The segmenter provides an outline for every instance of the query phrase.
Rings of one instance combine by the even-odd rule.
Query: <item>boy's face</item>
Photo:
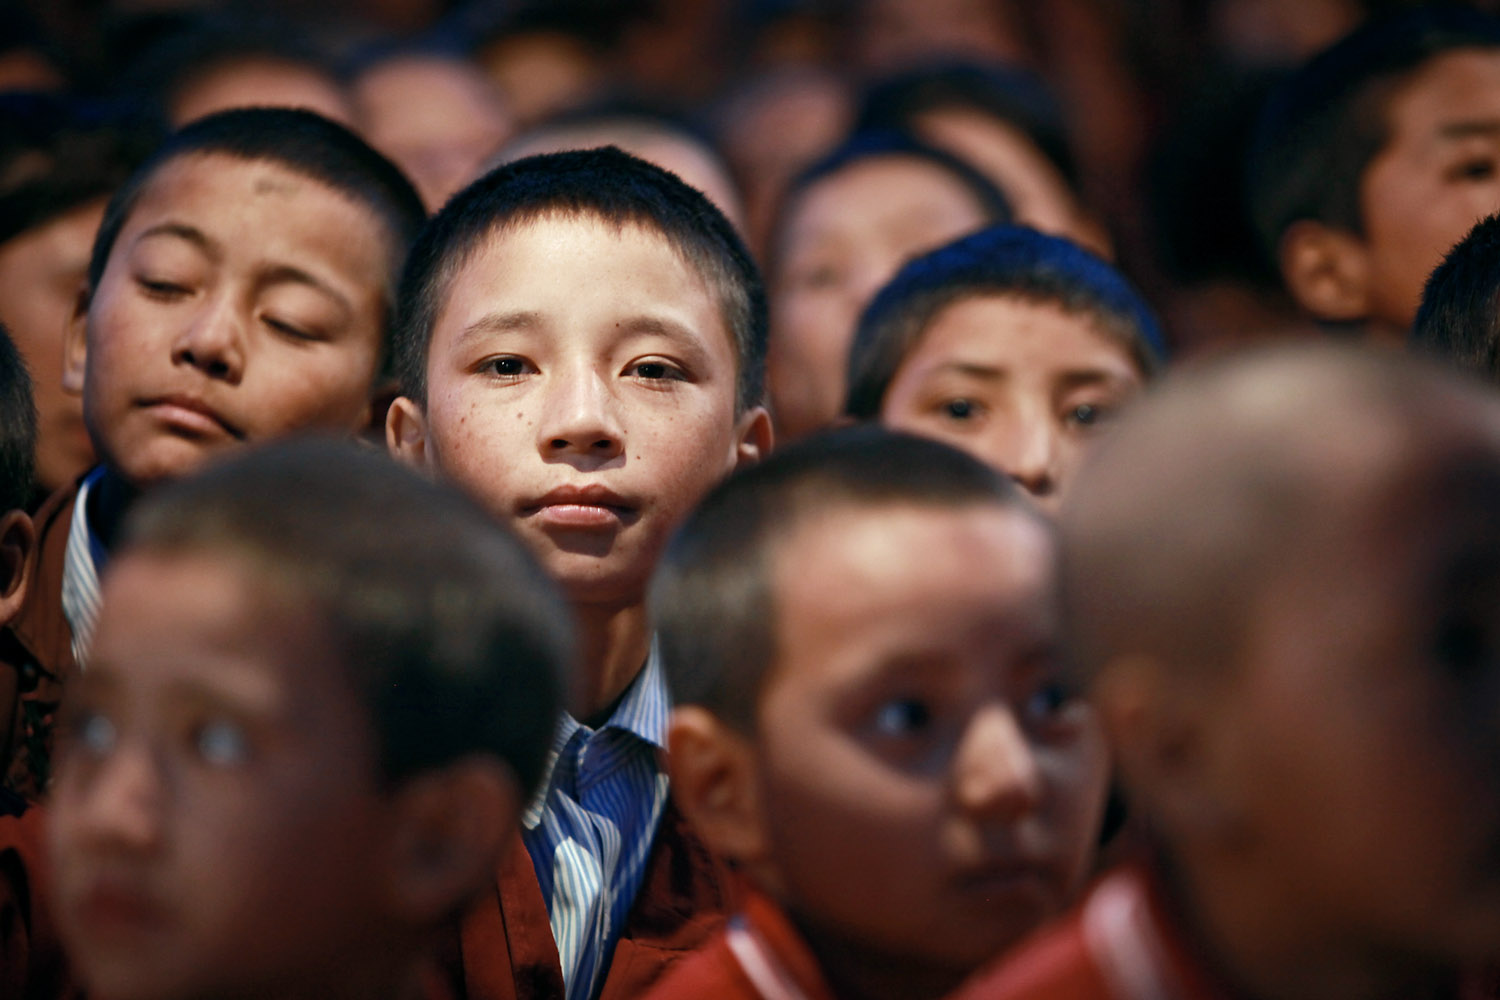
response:
[[[1318,931],[1387,954],[1470,962],[1500,954],[1500,624],[1500,529],[1495,521],[1498,443],[1491,440],[1487,462],[1467,485],[1489,473],[1487,489],[1467,492],[1423,463],[1410,461],[1401,479],[1326,491],[1328,511],[1339,511],[1270,575],[1252,606],[1237,679],[1220,700],[1233,711],[1219,711],[1218,741],[1231,765],[1218,770],[1223,795],[1243,822],[1244,857],[1293,896],[1296,913],[1319,924]]]
[[[881,421],[888,426],[941,440],[972,454],[1018,481],[1045,507],[1055,511],[1071,475],[1104,424],[1142,389],[1142,374],[1125,349],[1096,329],[1091,319],[1053,306],[1003,297],[965,299],[944,309],[932,320],[893,378],[882,403]]]
[[[304,606],[269,598],[254,574],[219,556],[140,554],[122,556],[105,580],[102,611],[89,669],[70,690],[63,749],[51,797],[51,838],[58,920],[75,963],[91,990],[118,999],[269,993],[282,976],[307,983],[357,950],[378,909],[378,834],[384,823],[370,723],[345,677],[332,639]]]
[[[907,156],[882,156],[858,162],[815,183],[798,198],[781,237],[780,259],[773,282],[772,329],[768,357],[768,386],[780,436],[797,438],[830,424],[843,412],[849,349],[861,310],[906,261],[983,226],[988,221],[974,194],[942,167]]]
[[[1369,318],[1399,329],[1403,337],[1416,316],[1427,276],[1476,222],[1500,209],[1500,49],[1461,49],[1434,58],[1393,93],[1386,110],[1388,141],[1364,172],[1360,190],[1367,311]]]
[[[491,235],[453,280],[429,342],[426,407],[398,398],[388,420],[388,439],[397,454],[435,469],[470,492],[523,537],[576,603],[638,603],[670,532],[707,489],[737,465],[769,447],[768,419],[761,407],[735,414],[737,360],[718,297],[702,276],[658,233],[635,225],[614,228],[596,219],[550,216]]]
[[[757,722],[756,752],[773,890],[803,923],[852,946],[963,974],[1061,909],[1081,883],[1094,851],[1104,794],[1106,758],[1097,720],[1058,680],[1053,540],[1039,522],[1017,511],[977,506],[966,508],[839,509],[800,528],[777,548],[773,564],[778,658],[765,684]]]
[[[105,207],[102,199],[73,209],[0,245],[0,322],[6,326],[32,375],[38,418],[37,481],[49,491],[65,485],[93,464],[93,450],[83,423],[81,403],[77,395],[63,391],[63,336],[85,283],[93,240]]]
[[[326,186],[274,164],[212,154],[184,156],[163,165],[147,183],[117,237],[85,315],[76,315],[70,332],[69,377],[83,388],[85,419],[102,460],[136,486],[182,476],[219,451],[305,429],[355,431],[365,424],[381,354],[392,248],[384,227],[366,208]]]

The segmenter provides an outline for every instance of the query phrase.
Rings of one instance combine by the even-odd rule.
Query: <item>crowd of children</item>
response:
[[[1091,1000],[1500,1000],[1500,16],[1474,4],[947,0],[497,4],[345,1],[314,13],[279,3],[149,11],[127,3],[0,5],[0,1000],[384,999],[389,1000]],[[1195,70],[1245,106],[1198,161],[1150,164],[1192,41],[1215,53]],[[1141,182],[1153,169],[1218,191],[1158,184],[1157,226]]]

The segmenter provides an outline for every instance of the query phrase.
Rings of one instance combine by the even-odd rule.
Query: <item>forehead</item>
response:
[[[112,564],[103,582],[103,601],[86,682],[157,694],[198,690],[267,714],[310,716],[326,710],[328,693],[336,691],[353,701],[345,686],[343,664],[325,622],[244,559],[222,554],[137,552],[124,554]]]
[[[927,323],[902,367],[945,362],[959,357],[1011,367],[1037,368],[1042,370],[1084,368],[1105,370],[1126,377],[1139,377],[1138,366],[1128,349],[1116,338],[1106,333],[1092,314],[1064,309],[1055,303],[1034,301],[1015,295],[986,294],[963,298],[944,307]]]
[[[526,314],[528,323],[577,330],[581,324],[593,328],[653,317],[670,322],[727,364],[737,367],[735,340],[729,326],[724,299],[716,283],[659,229],[631,222],[617,225],[596,216],[549,213],[495,227],[480,237],[449,280],[433,327],[435,344],[487,317]]]
[[[793,204],[786,229],[789,247],[796,239],[814,237],[825,231],[838,231],[863,217],[877,224],[890,225],[906,220],[913,222],[936,212],[970,218],[975,226],[985,220],[985,211],[970,188],[954,174],[938,164],[915,156],[893,154],[860,158],[813,182]]]
[[[1399,83],[1387,102],[1385,118],[1392,142],[1465,138],[1473,134],[1500,135],[1500,48],[1456,48],[1432,57]]]
[[[1045,633],[1053,627],[1054,555],[1050,536],[1040,522],[1022,511],[984,503],[945,507],[910,504],[860,504],[835,501],[828,509],[806,518],[773,549],[771,565],[779,651],[818,649],[836,656],[839,649],[891,647],[920,643],[960,646],[996,636]]]

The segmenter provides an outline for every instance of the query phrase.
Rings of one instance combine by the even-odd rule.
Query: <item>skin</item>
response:
[[[1392,97],[1386,114],[1390,139],[1361,177],[1360,200],[1364,231],[1360,242],[1369,318],[1403,340],[1413,321],[1428,274],[1477,221],[1500,208],[1500,50],[1457,50],[1431,60]]]
[[[356,115],[349,96],[330,74],[300,63],[273,58],[250,57],[231,61],[194,77],[172,98],[170,114],[173,125],[179,127],[215,112],[234,108],[264,106],[304,108],[351,128],[355,127]]]
[[[1055,512],[1075,470],[1099,433],[1119,408],[1141,392],[1145,378],[1125,348],[1101,332],[1090,318],[1050,305],[1006,297],[978,297],[955,303],[936,315],[893,378],[880,408],[882,424],[931,437],[961,448],[1014,478],[1048,510]]]
[[[184,156],[159,168],[121,229],[86,311],[75,312],[69,333],[67,382],[83,391],[84,416],[100,458],[108,466],[103,505],[121,509],[133,491],[189,473],[205,461],[236,448],[307,429],[351,433],[365,426],[382,350],[385,298],[391,277],[392,249],[383,227],[365,207],[319,183],[275,165],[214,154]]]
[[[983,226],[989,219],[974,195],[944,169],[909,157],[883,156],[860,160],[800,193],[786,218],[770,286],[772,327],[768,355],[768,386],[780,438],[793,439],[832,424],[842,411],[846,390],[847,355],[859,314],[878,290],[909,259]]]
[[[429,211],[436,211],[448,197],[479,175],[485,162],[511,133],[513,123],[501,93],[476,65],[457,59],[412,56],[386,60],[366,69],[353,84],[353,94],[365,137],[373,146],[392,159],[412,179]]]
[[[32,374],[34,399],[38,413],[37,483],[48,493],[69,483],[94,463],[94,453],[83,422],[81,399],[63,390],[63,336],[86,284],[86,275],[93,239],[103,213],[104,200],[97,200],[68,211],[0,245],[0,323],[6,327]]]
[[[836,993],[853,997],[934,997],[1063,907],[1081,883],[1093,854],[1104,794],[1106,755],[1096,716],[1058,683],[1052,537],[1038,519],[1023,511],[977,506],[954,509],[912,508],[842,509],[804,524],[778,547],[773,564],[778,658],[763,690],[754,740],[765,854],[748,862],[749,874],[783,903],[809,938]]]
[[[672,531],[706,490],[739,464],[753,460],[770,447],[769,419],[762,407],[735,413],[736,356],[717,296],[699,273],[659,234],[630,224],[618,229],[592,218],[548,217],[489,236],[453,280],[429,341],[426,403],[398,398],[388,415],[387,440],[396,455],[440,474],[468,491],[525,541],[568,595],[580,620],[586,670],[581,718],[607,709],[639,671],[650,645],[643,600],[649,578]]]
[[[222,556],[146,554],[121,556],[104,584],[104,602],[89,670],[70,689],[58,772],[50,798],[49,832],[55,868],[55,912],[76,969],[92,991],[121,1000],[166,1000],[196,996],[397,995],[410,983],[410,951],[383,929],[379,891],[391,818],[376,785],[376,753],[369,726],[329,636],[303,604],[269,598],[263,580]]]
[[[1234,370],[1141,405],[1082,474],[1062,522],[1074,620],[1105,617],[1101,668],[1093,693],[1107,724],[1125,784],[1173,861],[1171,891],[1217,969],[1243,994],[1267,998],[1437,996],[1464,968],[1491,962],[1500,948],[1500,671],[1500,541],[1493,515],[1500,498],[1500,412],[1493,400],[1433,372],[1406,372],[1412,360],[1325,351],[1245,358]],[[1201,582],[1219,566],[1223,582],[1207,595]],[[1210,419],[1226,430],[1204,441],[1200,428]],[[1245,504],[1246,483],[1260,492]]]

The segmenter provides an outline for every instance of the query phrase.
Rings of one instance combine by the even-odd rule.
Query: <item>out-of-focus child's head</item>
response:
[[[618,26],[602,7],[590,4],[587,15],[582,15],[577,4],[557,2],[506,8],[496,21],[479,29],[476,58],[506,95],[518,123],[524,128],[597,98],[605,88],[609,73],[609,56],[618,36]]]
[[[876,82],[866,91],[855,126],[859,130],[897,129],[915,135],[981,169],[1006,195],[1017,221],[1045,232],[1066,236],[1105,255],[1110,251],[1108,236],[1084,208],[1078,190],[1079,177],[1062,109],[1043,83],[1030,73],[990,64],[953,63],[916,69]]]
[[[63,334],[84,287],[90,251],[107,199],[154,150],[163,136],[159,125],[136,114],[113,106],[47,94],[0,94],[0,317],[31,371],[39,419],[36,462],[38,488],[45,494],[68,484],[93,463],[93,452],[83,422],[80,398],[62,390]]]
[[[1412,331],[1411,344],[1414,349],[1439,357],[1494,383],[1500,384],[1500,216],[1492,215],[1479,222],[1449,253],[1428,279]]]
[[[318,47],[289,26],[285,18],[210,13],[186,18],[152,43],[126,69],[126,86],[150,97],[173,126],[181,126],[218,111],[248,107],[292,107],[310,110],[349,126],[357,120],[347,86]]]
[[[1016,225],[983,230],[910,262],[877,295],[863,315],[849,357],[848,415],[945,441],[970,452],[1016,480],[1044,506],[1055,508],[1077,465],[1103,425],[1137,395],[1163,362],[1166,344],[1151,311],[1131,284],[1109,264],[1065,239]]]
[[[1012,483],[971,457],[937,442],[862,426],[808,438],[733,477],[709,496],[674,538],[651,596],[663,660],[677,707],[669,730],[673,795],[708,842],[789,912],[837,984],[862,960],[905,980],[909,997],[941,992],[1065,905],[1089,868],[1102,811],[1107,760],[1093,711],[1072,695],[1061,674],[1052,529]]]
[[[768,355],[768,388],[779,437],[790,440],[827,426],[838,417],[844,396],[847,353],[860,312],[906,260],[987,225],[1011,220],[1011,212],[1003,194],[978,171],[954,157],[896,132],[858,135],[800,176],[787,190],[771,240],[769,272],[773,326]]]
[[[395,287],[408,245],[424,218],[420,200],[400,171],[344,127],[307,111],[262,108],[227,111],[196,122],[173,135],[114,195],[104,214],[89,263],[87,300],[76,309],[67,334],[66,381],[83,394],[85,420],[99,458],[135,488],[182,474],[218,450],[301,429],[362,430],[369,422],[385,364]]]
[[[452,198],[418,237],[402,280],[396,356],[405,397],[392,404],[387,423],[387,444],[405,459],[437,470],[481,498],[495,515],[515,527],[578,601],[643,602],[647,579],[670,532],[704,492],[730,469],[770,448],[769,421],[762,406],[765,335],[765,299],[755,265],[731,223],[700,193],[667,171],[613,148],[533,156],[498,168]]]
[[[1076,479],[1062,518],[1063,586],[1072,661],[1088,679],[1114,748],[1122,781],[1166,857],[1202,940],[1212,943],[1232,980],[1254,995],[1277,995],[1330,971],[1389,986],[1416,971],[1494,960],[1500,941],[1500,647],[1500,402],[1491,389],[1406,355],[1316,342],[1220,358],[1170,376],[1122,421]]]
[[[4,326],[0,324],[0,515],[13,510],[24,509],[31,495],[34,472],[34,451],[38,421],[33,399],[32,384],[26,364]]]
[[[1404,339],[1418,307],[1424,282],[1443,255],[1478,220],[1500,207],[1500,20],[1466,7],[1423,6],[1369,21],[1310,62],[1273,93],[1263,113],[1252,149],[1248,177],[1250,213],[1265,249],[1278,264],[1288,291],[1309,314],[1332,324],[1356,324],[1384,339]]]
[[[686,183],[700,191],[743,232],[745,228],[745,207],[740,192],[725,162],[708,137],[691,127],[688,123],[654,109],[623,103],[590,106],[563,113],[536,125],[521,134],[501,150],[496,163],[504,163],[539,154],[613,146],[674,173]]]
[[[353,74],[351,88],[361,132],[370,143],[402,168],[420,192],[428,209],[435,212],[449,196],[477,177],[488,159],[512,133],[513,123],[503,93],[475,62],[455,51],[410,48],[392,50],[367,59]]]
[[[110,565],[90,668],[70,690],[50,819],[58,920],[79,974],[93,991],[122,999],[361,989],[363,995],[403,995],[430,932],[489,884],[502,847],[540,777],[571,654],[567,611],[549,581],[515,539],[464,497],[402,469],[381,454],[339,442],[307,441],[261,449],[155,492],[132,510],[125,547]]]
[[[956,58],[1021,65],[1034,60],[1025,17],[1027,5],[1009,0],[867,0],[852,6],[852,22],[849,27],[851,55],[857,68],[868,76],[878,77],[943,60]]]

